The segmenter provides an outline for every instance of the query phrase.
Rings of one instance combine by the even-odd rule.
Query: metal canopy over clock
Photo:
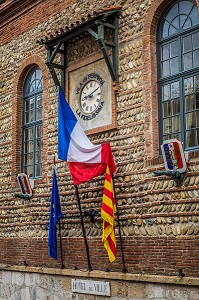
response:
[[[46,64],[50,71],[56,86],[60,86],[65,93],[65,80],[66,60],[67,42],[73,38],[85,32],[87,32],[94,37],[99,44],[101,50],[106,63],[113,82],[118,82],[118,19],[121,6],[112,6],[114,7],[102,8],[99,12],[94,12],[93,17],[89,14],[87,18],[83,18],[75,24],[71,24],[71,26],[57,30],[55,35],[50,34],[50,37],[46,37],[37,41],[40,44],[44,44],[47,50],[47,60]],[[104,34],[105,28],[109,28],[112,32],[112,40],[106,40]],[[54,63],[55,60],[58,55],[61,55],[61,63]],[[111,60],[108,52],[107,47],[110,47],[112,51],[112,60]],[[61,81],[57,75],[56,70],[59,70],[61,73]]]

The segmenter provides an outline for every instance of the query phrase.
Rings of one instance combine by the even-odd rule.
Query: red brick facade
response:
[[[175,187],[172,179],[162,177],[158,178],[153,176],[154,171],[163,167],[163,160],[159,155],[156,38],[156,32],[160,16],[167,5],[169,1],[155,0],[149,1],[143,15],[140,8],[142,1],[118,1],[123,5],[120,18],[119,41],[120,88],[117,96],[113,114],[117,119],[117,128],[114,124],[111,130],[102,132],[90,131],[90,138],[97,144],[106,141],[110,142],[116,159],[117,169],[115,176],[115,184],[123,237],[124,258],[128,272],[167,275],[177,275],[179,269],[183,269],[186,276],[199,277],[199,244],[198,240],[199,226],[199,151],[190,153],[187,175],[181,187]],[[9,127],[0,131],[6,137],[1,144],[1,153],[2,181],[0,185],[0,226],[1,230],[0,243],[0,263],[11,265],[23,265],[25,261],[29,266],[44,267],[60,267],[60,256],[57,262],[47,256],[47,227],[49,220],[49,201],[51,189],[52,157],[56,154],[57,132],[56,90],[49,71],[45,63],[47,54],[44,46],[36,43],[37,38],[55,31],[54,24],[62,18],[65,10],[70,16],[67,22],[79,14],[78,6],[73,6],[77,1],[47,0],[37,1],[25,0],[22,9],[20,1],[6,1],[0,8],[0,43],[2,50],[2,57],[6,57],[8,48],[16,61],[6,65],[1,60],[0,71],[1,75],[0,82],[6,82],[0,89],[0,99],[11,111],[5,113],[2,105],[0,120],[2,124],[7,117],[10,121]],[[16,176],[20,171],[21,150],[22,104],[22,90],[25,78],[34,65],[40,66],[43,76],[43,173],[41,180],[36,180],[33,197],[29,203],[13,197],[18,190]],[[60,193],[65,218],[61,221],[63,234],[63,252],[65,268],[87,269],[87,259],[79,219],[71,217],[79,214],[73,185],[65,162],[57,162]],[[93,269],[119,271],[123,269],[118,231],[117,236],[118,257],[115,263],[109,264],[101,239],[101,219],[97,216],[95,225],[90,223],[89,219],[85,219],[85,223]],[[104,179],[100,177],[80,187],[80,198],[83,209],[95,208],[99,213]],[[127,90],[124,86],[132,73],[141,74],[138,79],[141,83]],[[125,58],[140,54],[141,65],[128,69]],[[129,36],[125,25],[131,26],[133,20],[142,23],[143,29]],[[88,3],[82,9],[88,14],[87,8],[96,9]],[[27,51],[21,46],[16,49],[25,38]],[[98,10],[103,3],[95,1]],[[135,119],[140,113],[144,113],[142,119]],[[108,5],[113,5],[116,1],[109,1]],[[126,51],[132,46],[131,52]],[[47,24],[50,19],[52,24]],[[5,85],[8,80],[10,85]],[[3,151],[8,148],[8,152]]]

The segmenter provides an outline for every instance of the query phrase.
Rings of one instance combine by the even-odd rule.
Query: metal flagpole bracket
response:
[[[154,171],[154,175],[156,176],[160,176],[165,175],[171,178],[175,181],[175,185],[178,187],[180,187],[183,181],[185,176],[186,176],[186,172],[182,173],[181,173],[177,170],[161,170],[163,171],[157,170],[159,171]]]
[[[177,187],[180,187],[186,175],[186,170],[187,166],[186,161],[186,157],[183,148],[182,142],[176,139],[172,139],[170,140],[165,140],[161,146],[162,153],[164,161],[165,169],[166,170],[158,170],[154,172],[155,177],[156,176],[160,176],[165,175],[173,179]]]
[[[91,223],[95,223],[95,217],[98,217],[99,215],[97,211],[93,209],[90,209],[90,210],[83,213],[83,217],[90,217],[90,219]]]

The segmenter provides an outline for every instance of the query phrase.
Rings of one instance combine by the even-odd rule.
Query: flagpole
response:
[[[62,243],[61,227],[61,223],[59,219],[59,231],[60,243],[60,247],[61,261],[61,268],[64,269],[65,265],[64,267],[63,258]]]
[[[65,267],[63,261],[63,257],[62,242],[62,238],[61,229],[61,225],[60,218],[58,224],[59,222],[59,233],[60,243],[60,247],[61,261],[61,268],[63,269]],[[56,168],[55,155],[54,156],[54,168]]]
[[[85,229],[84,225],[82,212],[81,207],[79,195],[78,189],[76,184],[75,186],[76,197],[77,199],[79,208],[80,216],[81,224],[84,240],[85,245],[86,249],[87,258],[88,266],[88,270],[91,271],[92,271],[91,261],[90,260],[89,249],[86,236]]]
[[[112,175],[113,185],[114,193],[116,208],[116,213],[118,221],[119,236],[121,249],[122,258],[123,268],[122,272],[126,273],[128,272],[125,266],[125,262],[124,255],[123,247],[122,236],[121,231],[120,220],[119,215],[117,202],[115,189],[114,180],[113,173]]]

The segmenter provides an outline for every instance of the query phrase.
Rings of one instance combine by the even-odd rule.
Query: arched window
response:
[[[34,68],[28,75],[25,81],[23,93],[23,115],[22,138],[23,149],[22,154],[22,171],[28,175],[33,178],[41,177],[42,173],[42,93],[43,89],[42,78],[42,71],[38,68]]]
[[[199,147],[199,19],[198,10],[195,1],[190,0],[186,1],[177,1],[171,6],[167,10],[162,17],[157,34],[158,60],[159,111],[160,129],[160,140],[161,144],[165,140],[173,138],[177,138],[183,142],[185,149],[190,150],[195,149]]]

